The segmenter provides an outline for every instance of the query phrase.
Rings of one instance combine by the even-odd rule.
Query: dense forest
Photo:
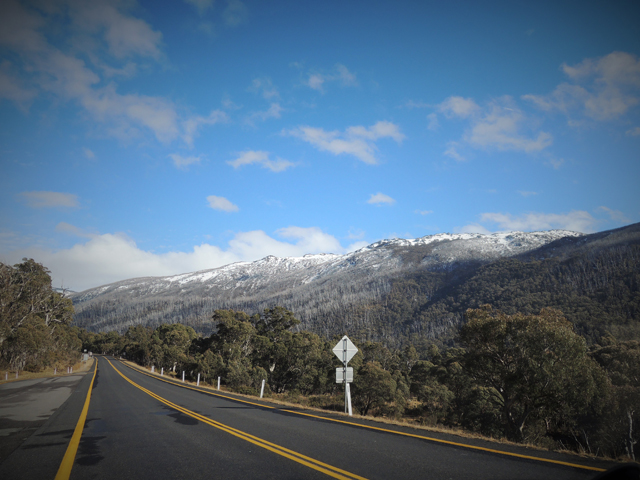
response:
[[[598,455],[635,458],[640,429],[640,341],[617,341],[613,336],[601,337],[600,343],[589,346],[559,310],[545,308],[536,314],[507,314],[487,305],[465,312],[465,323],[460,331],[458,347],[442,348],[427,342],[393,350],[378,342],[356,343],[359,351],[350,363],[355,373],[352,391],[354,408],[358,414],[410,419],[424,425],[460,428],[492,437],[530,443],[549,448],[566,449]],[[209,336],[198,335],[193,328],[180,324],[165,324],[154,329],[139,325],[130,327],[124,334],[82,332],[83,345],[94,352],[121,355],[144,366],[152,366],[164,373],[212,384],[220,377],[225,388],[247,394],[257,394],[262,381],[266,379],[266,395],[321,408],[343,410],[342,386],[335,383],[335,368],[341,364],[330,350],[340,337],[328,339],[306,331],[294,331],[299,324],[293,313],[281,307],[274,307],[253,315],[231,310],[217,310],[213,316],[217,331]]]
[[[563,258],[535,259],[507,258],[473,269],[457,272],[457,279],[446,283],[429,272],[415,274],[394,280],[390,292],[382,302],[370,305],[370,316],[385,320],[375,324],[375,336],[383,340],[392,337],[401,343],[424,336],[445,345],[453,345],[459,328],[463,324],[465,311],[487,303],[507,313],[533,314],[546,307],[559,309],[591,345],[606,334],[622,339],[640,339],[640,244],[600,248]],[[437,289],[438,284],[445,284],[445,288]]]

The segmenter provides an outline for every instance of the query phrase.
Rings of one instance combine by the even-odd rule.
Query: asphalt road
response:
[[[580,467],[551,463],[546,460],[607,469],[612,464],[582,459],[578,457],[537,451],[418,430],[288,408],[240,397],[235,400],[221,396],[170,383],[132,369],[113,359],[100,358],[85,425],[71,473],[71,479],[155,478],[290,479],[314,478],[423,479],[592,479],[598,472]],[[83,387],[86,395],[91,375],[87,375],[78,386],[77,391],[30,440],[0,465],[0,478],[53,478],[74,428],[62,410],[79,414]],[[541,457],[537,459],[516,457],[507,454]],[[58,465],[50,460],[58,456]]]

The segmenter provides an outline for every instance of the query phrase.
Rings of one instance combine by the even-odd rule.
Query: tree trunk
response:
[[[632,461],[635,461],[634,446],[637,442],[633,439],[633,414],[634,414],[633,410],[627,409],[627,413],[629,424],[628,436],[626,440],[625,445],[627,451],[627,455],[631,458]]]

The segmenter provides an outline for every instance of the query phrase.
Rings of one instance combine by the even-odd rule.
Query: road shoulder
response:
[[[0,462],[0,478],[4,479],[33,478],[54,478],[59,467],[82,410],[93,375],[93,370],[78,375],[78,381],[66,400],[29,436],[5,458]]]

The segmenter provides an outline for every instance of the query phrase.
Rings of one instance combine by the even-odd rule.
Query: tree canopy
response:
[[[0,362],[4,367],[16,370],[24,369],[38,371],[47,366],[68,364],[73,365],[78,359],[81,344],[77,330],[70,326],[73,318],[73,303],[61,293],[57,292],[51,287],[51,278],[47,268],[31,259],[23,259],[22,263],[12,266],[0,263]]]

